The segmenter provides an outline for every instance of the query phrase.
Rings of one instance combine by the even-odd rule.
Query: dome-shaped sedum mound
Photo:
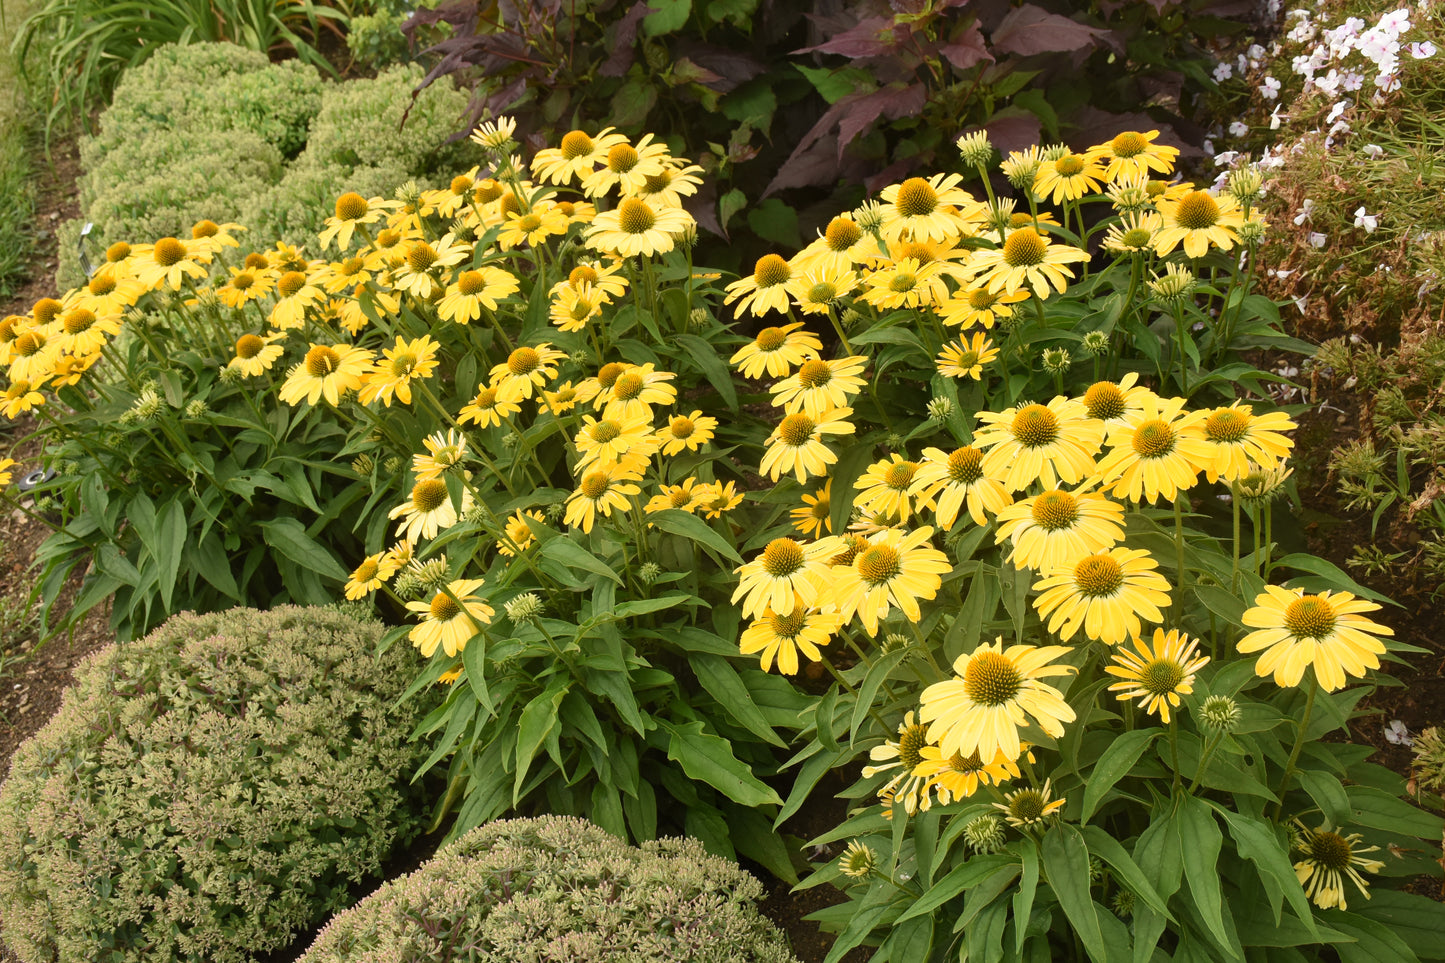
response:
[[[379,874],[395,847],[418,834],[426,805],[407,785],[420,760],[408,738],[423,704],[391,709],[412,674],[405,646],[374,657],[379,630],[331,610],[284,607],[265,613],[247,609],[174,617],[142,641],[104,649],[79,666],[56,717],[18,750],[0,794],[0,935],[23,962],[238,963],[287,945],[301,932],[350,904],[354,885]]]
[[[694,839],[664,839],[634,848],[586,821],[567,816],[497,821],[468,832],[412,874],[390,882],[328,924],[298,963],[395,963],[404,959],[443,963],[482,959],[494,963],[654,963],[796,963],[783,936],[756,910],[762,886],[733,863],[711,855]]]

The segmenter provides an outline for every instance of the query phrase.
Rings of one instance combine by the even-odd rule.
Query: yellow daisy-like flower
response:
[[[446,289],[446,293],[437,307],[439,318],[461,324],[467,324],[480,318],[482,307],[492,311],[497,310],[499,301],[516,293],[520,286],[516,277],[504,270],[490,266],[484,266],[475,270],[462,271]]]
[[[542,513],[534,510],[526,511],[517,510],[504,524],[504,538],[496,542],[498,553],[512,558],[519,552],[527,550],[536,540],[533,523],[545,524],[545,519]]]
[[[893,773],[888,782],[879,788],[878,794],[889,806],[894,799],[902,801],[905,811],[910,815],[931,808],[930,779],[914,770],[925,763],[924,749],[928,749],[927,726],[917,721],[914,712],[908,712],[898,729],[897,739],[888,741],[870,750],[870,759],[875,764],[864,767],[860,775],[866,779],[884,773]]]
[[[831,478],[823,486],[812,494],[804,493],[801,497],[802,507],[791,509],[790,514],[795,528],[805,535],[817,538],[823,538],[825,526],[828,534],[832,534],[831,509]]]
[[[1194,190],[1175,200],[1160,200],[1157,205],[1164,225],[1155,238],[1155,252],[1163,258],[1182,243],[1185,255],[1192,258],[1203,257],[1212,246],[1229,251],[1238,241],[1238,229],[1243,225],[1243,215],[1233,197],[1229,195],[1216,196],[1204,190]]]
[[[1163,229],[1163,221],[1157,212],[1150,211],[1136,211],[1126,213],[1118,222],[1110,225],[1102,242],[1102,248],[1116,254],[1137,254],[1154,249],[1158,233]]]
[[[862,250],[870,245],[871,235],[866,234],[849,215],[840,215],[833,218],[819,236],[794,257],[792,262],[796,273],[819,271],[825,276],[840,276],[851,271],[852,266],[862,260]]]
[[[1042,789],[1026,788],[1006,794],[1004,803],[992,803],[993,807],[1002,811],[1008,824],[1018,829],[1025,829],[1054,817],[1066,802],[1062,799],[1051,799],[1051,779],[1047,779]]]
[[[1054,664],[1054,660],[1072,651],[1070,647],[1018,645],[1006,647],[1000,636],[995,643],[982,643],[971,653],[959,656],[952,667],[956,678],[931,685],[921,694],[920,720],[929,724],[928,738],[945,755],[977,753],[992,760],[1000,753],[1012,762],[1022,751],[1018,733],[1031,720],[1053,739],[1063,735],[1064,725],[1076,717],[1058,689],[1041,680],[1076,673],[1074,666]]]
[[[601,465],[583,475],[578,488],[567,499],[564,523],[571,527],[580,527],[584,533],[591,533],[598,512],[608,518],[615,508],[626,512],[629,497],[640,493],[640,487],[632,482],[641,481],[641,475],[610,465]]]
[[[55,360],[60,353],[59,348],[47,335],[45,329],[37,327],[19,333],[10,344],[9,377],[14,381],[42,382],[53,367]]]
[[[1010,491],[1020,491],[1037,481],[1050,488],[1061,480],[1074,485],[1095,472],[1094,456],[1100,448],[1104,433],[1104,426],[1086,418],[1084,405],[1057,395],[1047,405],[1033,404],[1000,412],[978,412],[982,424],[974,439],[974,446],[986,450],[983,466],[986,474],[1002,478]]]
[[[1136,384],[1138,376],[1135,372],[1128,372],[1117,383],[1105,380],[1097,382],[1090,386],[1078,400],[1084,405],[1086,417],[1100,421],[1109,427],[1126,427],[1142,419],[1146,400],[1158,398],[1153,391],[1145,386]]]
[[[1256,465],[1270,469],[1288,457],[1294,445],[1293,439],[1281,433],[1298,427],[1284,412],[1271,412],[1255,417],[1252,405],[1243,405],[1237,401],[1230,406],[1217,408],[1207,413],[1203,425],[1204,438],[1212,451],[1212,456],[1204,465],[1205,476],[1212,482],[1222,479],[1231,482],[1248,475]]]
[[[424,335],[411,341],[399,338],[392,347],[383,349],[383,358],[376,361],[371,371],[363,375],[358,400],[363,404],[368,404],[379,398],[389,408],[393,395],[404,404],[411,404],[411,380],[430,378],[438,365],[437,356],[439,345],[428,336]]]
[[[1299,842],[1295,849],[1303,858],[1292,864],[1298,879],[1310,899],[1322,909],[1347,909],[1344,880],[1348,877],[1366,899],[1370,898],[1365,880],[1359,870],[1378,874],[1384,870],[1384,862],[1366,858],[1362,854],[1377,851],[1379,846],[1362,847],[1363,837],[1357,833],[1345,835],[1333,830],[1328,822],[1312,830],[1296,818]]]
[[[958,174],[935,174],[928,178],[915,177],[883,189],[880,196],[883,205],[881,232],[885,240],[896,240],[906,235],[909,239],[927,241],[945,241],[974,234],[986,207],[958,186],[963,178]]]
[[[520,411],[520,406],[513,402],[502,400],[499,396],[498,389],[492,386],[480,385],[477,393],[472,402],[462,408],[458,417],[458,423],[462,425],[474,423],[481,427],[500,427],[503,419],[509,418]]]
[[[576,468],[579,472],[591,464],[608,465],[621,463],[627,457],[640,454],[649,457],[657,450],[659,443],[653,435],[650,416],[640,415],[623,419],[603,418],[599,420],[587,415],[574,440],[579,456]]]
[[[822,442],[822,435],[854,434],[855,426],[847,419],[852,413],[852,408],[836,408],[826,412],[816,419],[802,413],[787,414],[769,437],[759,469],[775,481],[783,474],[793,472],[800,483],[812,476],[822,476],[828,474],[828,466],[837,462],[837,456]]]
[[[654,199],[666,206],[681,207],[683,197],[695,195],[702,184],[703,169],[684,160],[666,158],[659,173],[644,175],[642,184],[631,183],[622,188],[625,195]]]
[[[413,472],[418,480],[439,478],[448,470],[461,464],[466,454],[466,437],[451,427],[444,431],[437,431],[422,440],[427,454],[418,453],[413,455]]]
[[[1140,616],[1155,624],[1163,622],[1161,608],[1170,605],[1170,584],[1157,570],[1157,562],[1145,551],[1116,547],[1108,550],[1084,556],[1052,570],[1032,588],[1041,593],[1033,602],[1041,618],[1047,620],[1047,628],[1064,642],[1070,641],[1082,626],[1088,638],[1109,644],[1118,644],[1142,631]]]
[[[310,282],[306,273],[302,271],[288,271],[280,276],[276,283],[277,300],[273,306],[268,319],[271,324],[281,330],[299,328],[305,323],[307,310],[318,306],[325,301],[325,294],[321,288]]]
[[[792,613],[795,607],[813,607],[832,581],[832,574],[827,563],[837,547],[831,538],[803,544],[788,536],[772,539],[756,558],[734,570],[741,578],[732,596],[733,604],[741,600],[744,617],[761,618],[767,608],[783,616]]]
[[[823,658],[820,648],[828,644],[840,625],[841,619],[836,614],[812,611],[799,603],[786,615],[776,614],[770,607],[742,633],[739,644],[741,655],[760,654],[760,667],[765,672],[770,671],[775,660],[780,673],[793,676],[798,672],[800,652],[811,661],[819,661]]]
[[[131,263],[137,280],[149,291],[164,286],[177,291],[187,276],[196,281],[204,281],[209,273],[207,267],[212,259],[212,254],[204,243],[193,240],[183,241],[173,237],[167,237],[159,240],[148,248],[143,246],[134,251]]]
[[[627,278],[620,273],[624,262],[619,260],[608,263],[597,261],[582,261],[570,271],[567,278],[554,284],[548,293],[555,299],[567,288],[577,293],[588,288],[601,293],[601,303],[607,303],[613,298],[621,297],[626,292],[628,285]]]
[[[663,207],[659,201],[627,196],[615,209],[597,214],[585,235],[588,246],[603,253],[624,257],[638,255],[649,256],[674,249],[675,239],[697,222],[683,208]]]
[[[624,135],[613,132],[613,128],[605,127],[595,137],[574,129],[562,137],[559,148],[545,148],[537,152],[531,163],[532,174],[541,182],[562,185],[575,179],[580,181],[588,177],[600,163],[604,163],[609,150],[618,145],[627,143],[627,139]]]
[[[114,271],[100,270],[88,280],[84,287],[66,299],[66,308],[87,308],[100,317],[119,315],[128,307],[134,305],[145,292],[145,287],[133,278]]]
[[[501,250],[510,250],[524,243],[533,248],[545,243],[547,237],[564,235],[569,227],[568,217],[556,208],[554,204],[540,202],[526,213],[509,212],[504,226],[497,238],[497,243]]]
[[[1062,294],[1074,272],[1064,265],[1090,260],[1087,252],[1067,245],[1055,244],[1032,227],[1023,227],[1009,233],[1002,246],[994,249],[976,251],[970,264],[975,282],[986,287],[990,292],[1010,295],[1026,290],[1042,300],[1048,298],[1052,289]]]
[[[971,341],[966,344],[962,341],[945,344],[936,361],[938,373],[946,377],[981,380],[984,366],[997,358],[999,352],[980,330],[973,334]]]
[[[1147,177],[1151,170],[1167,176],[1173,172],[1174,162],[1179,154],[1178,148],[1152,142],[1160,135],[1158,129],[1145,133],[1130,131],[1122,132],[1106,143],[1093,146],[1087,152],[1090,157],[1108,162],[1103,174],[1105,180],[1111,183],[1124,178]]]
[[[822,345],[816,335],[802,329],[802,321],[779,327],[768,327],[761,330],[753,341],[737,351],[729,360],[746,377],[759,380],[765,372],[773,378],[783,378],[789,375],[794,367],[809,358],[819,358]]]
[[[1014,545],[1008,559],[1016,566],[1047,573],[1082,556],[1105,551],[1123,539],[1124,506],[1099,495],[1078,491],[1071,493],[1056,488],[1009,506],[998,512],[996,542],[1001,545],[1007,538]]]
[[[734,310],[739,315],[750,308],[755,317],[772,311],[787,313],[790,304],[787,285],[794,275],[787,260],[776,254],[767,254],[757,260],[753,273],[727,286],[724,304],[730,304],[741,298]]]
[[[428,299],[439,284],[438,275],[442,269],[455,266],[472,255],[472,245],[457,239],[454,234],[448,233],[434,246],[426,240],[414,240],[406,247],[404,259],[398,269],[393,272],[391,281],[394,289],[408,293],[419,299]]]
[[[521,346],[512,351],[505,362],[496,365],[491,369],[490,376],[493,384],[497,389],[499,399],[508,402],[531,398],[535,390],[555,380],[558,374],[557,363],[567,357],[567,353],[551,348],[549,343],[543,342],[535,347]]]
[[[238,309],[251,302],[263,299],[271,294],[275,284],[276,276],[269,270],[229,267],[231,278],[215,292],[223,303],[232,308]]]
[[[12,458],[0,459],[0,490],[2,490],[10,484],[12,479],[12,474],[11,470],[16,463]]]
[[[952,564],[944,553],[932,547],[929,542],[934,530],[930,525],[905,534],[900,529],[889,529],[872,536],[866,549],[857,554],[850,567],[833,567],[832,585],[823,603],[836,605],[845,623],[857,614],[870,637],[876,635],[879,622],[888,616],[891,606],[896,605],[909,621],[916,623],[922,619],[918,599],[932,600],[941,585],[941,575],[952,571]],[[831,542],[835,551],[839,543]]]
[[[599,289],[584,285],[579,288],[564,286],[551,300],[549,308],[549,320],[562,331],[572,333],[582,331],[592,319],[601,316],[603,305],[609,302],[607,295]]]
[[[1075,201],[1087,194],[1101,190],[1105,168],[1087,154],[1077,154],[1068,152],[1055,159],[1042,161],[1036,174],[1033,186],[1033,193],[1040,198],[1049,198],[1054,205],[1061,205],[1065,200]]]
[[[396,567],[387,560],[385,553],[378,553],[369,556],[352,572],[344,586],[345,597],[349,600],[355,601],[380,588],[396,571]]]
[[[937,793],[939,803],[944,805],[973,796],[981,785],[998,785],[1008,780],[1019,778],[1020,771],[1014,760],[1007,758],[1001,750],[988,762],[984,762],[977,751],[968,754],[956,753],[945,757],[937,746],[925,745],[919,751],[921,761],[913,768],[913,774],[926,780],[930,788]]]
[[[1166,725],[1171,721],[1171,710],[1180,705],[1180,696],[1192,693],[1195,674],[1211,661],[1208,657],[1196,655],[1198,643],[1177,630],[1166,632],[1161,628],[1155,628],[1151,646],[1145,643],[1137,631],[1133,636],[1134,652],[1121,645],[1115,652],[1111,664],[1105,667],[1106,672],[1125,681],[1110,684],[1109,691],[1116,692],[1120,702],[1138,698],[1143,712],[1157,714]]]
[[[452,580],[444,590],[438,591],[430,603],[420,601],[407,603],[408,610],[421,616],[423,621],[410,631],[409,638],[425,658],[430,658],[440,645],[447,657],[454,657],[463,650],[471,639],[482,631],[482,626],[490,623],[495,613],[493,608],[473,593],[485,582],[481,579]]]
[[[853,292],[858,284],[858,277],[851,269],[833,273],[821,265],[807,270],[794,269],[793,277],[785,284],[786,291],[803,314],[825,314],[832,310],[839,299]]]
[[[924,265],[914,258],[910,257],[871,272],[865,276],[865,289],[860,299],[881,309],[912,308],[938,305],[949,298],[949,291],[937,262]]]
[[[246,377],[256,377],[271,369],[284,352],[283,346],[274,342],[285,340],[286,336],[284,332],[275,332],[260,336],[253,334],[246,334],[237,339],[235,346],[235,355],[227,365],[228,368],[237,369]]]
[[[921,498],[937,499],[936,517],[943,530],[951,529],[965,505],[973,521],[980,526],[988,524],[985,511],[997,514],[1014,501],[999,477],[990,476],[983,468],[983,452],[972,446],[965,446],[948,453],[936,447],[924,448],[922,460],[914,476],[910,492]]]
[[[828,410],[847,406],[852,397],[867,385],[861,375],[869,360],[862,356],[851,356],[831,361],[815,358],[804,361],[796,373],[775,384],[771,389],[774,406],[782,406],[787,413],[801,412],[816,419]]]
[[[610,387],[599,393],[594,401],[594,406],[601,409],[604,417],[619,420],[639,417],[652,418],[651,405],[670,406],[676,402],[677,388],[669,383],[677,377],[673,373],[656,371],[653,363],[649,362],[639,366],[629,366],[615,378]]]
[[[1364,618],[1360,613],[1379,610],[1381,606],[1344,592],[1308,594],[1302,589],[1288,589],[1270,585],[1243,614],[1244,625],[1256,629],[1238,642],[1238,652],[1249,654],[1265,650],[1256,664],[1256,675],[1271,675],[1279,687],[1298,686],[1306,669],[1312,666],[1320,686],[1329,693],[1345,686],[1348,677],[1363,678],[1367,669],[1379,669],[1379,656],[1387,649],[1377,636],[1393,636],[1394,630]]]
[[[459,517],[471,508],[473,501],[469,488],[463,487],[462,492],[462,505],[459,513],[453,503],[444,480],[440,478],[419,480],[414,486],[409,499],[396,507],[388,515],[389,519],[403,518],[396,531],[396,536],[413,545],[421,538],[432,539],[440,532],[457,523]]]
[[[1098,477],[1106,488],[1112,485],[1112,494],[1138,502],[1174,499],[1179,491],[1187,490],[1197,482],[1198,473],[1209,463],[1213,453],[1203,434],[1204,412],[1185,412],[1181,410],[1186,401],[1182,398],[1161,399],[1155,397],[1144,399],[1141,415],[1135,423],[1111,429],[1108,440],[1111,447],[1098,464]]]
[[[657,432],[656,439],[662,443],[662,454],[667,455],[675,455],[685,450],[696,451],[703,445],[711,441],[717,426],[717,419],[710,416],[704,416],[700,410],[695,410],[689,415],[675,415],[669,419],[668,425]]]
[[[324,222],[324,229],[318,237],[323,251],[334,242],[340,250],[345,251],[350,247],[354,233],[358,227],[376,223],[386,211],[397,206],[397,202],[375,197],[368,199],[355,192],[346,192],[336,199],[333,216]]]
[[[290,405],[299,404],[303,399],[314,406],[322,396],[333,406],[339,404],[341,395],[361,387],[363,375],[371,365],[373,357],[371,352],[354,346],[312,344],[301,364],[293,366],[279,392],[280,399]]]
[[[659,486],[659,494],[653,496],[644,507],[644,511],[649,514],[672,509],[693,513],[697,510],[699,497],[711,490],[708,485],[698,485],[696,477],[690,477],[680,484],[671,486],[663,485]]]
[[[745,493],[736,491],[735,482],[729,481],[725,483],[718,482],[697,485],[697,505],[707,519],[719,519],[726,512],[736,508],[745,499]]]
[[[896,515],[900,523],[906,521],[914,511],[925,511],[933,506],[932,496],[919,491],[912,486],[920,465],[892,452],[888,457],[872,464],[855,482],[855,488],[862,490],[854,499],[855,506],[865,512]]]
[[[1014,306],[1030,297],[1028,290],[1017,290],[1011,293],[990,291],[986,285],[979,284],[966,287],[955,293],[952,297],[938,305],[938,314],[945,325],[961,327],[965,330],[974,325],[979,325],[990,330],[999,320],[1012,318],[1016,312]]]
[[[100,351],[106,343],[120,332],[121,323],[119,314],[100,317],[89,308],[77,306],[65,312],[59,322],[60,328],[54,339],[54,347],[59,352],[75,355],[90,355]]]
[[[45,398],[37,389],[46,382],[43,377],[34,382],[26,380],[16,380],[11,382],[0,396],[0,411],[7,419],[14,420],[21,414],[45,403]]]
[[[672,161],[664,144],[654,142],[653,134],[644,135],[634,146],[625,142],[616,143],[607,150],[600,167],[584,179],[582,186],[585,197],[594,198],[606,192],[616,185],[624,196],[635,194],[644,188],[649,178],[658,176]],[[650,202],[660,205],[665,201],[656,196]]]
[[[565,382],[552,391],[542,391],[542,399],[539,403],[539,410],[559,416],[580,404],[584,404],[592,399],[600,389],[594,380],[589,379],[576,385],[569,381]]]

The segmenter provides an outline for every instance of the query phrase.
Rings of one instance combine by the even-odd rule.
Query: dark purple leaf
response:
[[[852,58],[879,56],[887,52],[897,45],[899,29],[906,35],[906,28],[896,28],[891,18],[879,17],[869,17],[850,29],[831,37],[821,44],[796,50],[796,54],[812,52],[835,54]]]
[[[606,77],[619,77],[624,75],[632,65],[635,59],[634,48],[637,32],[643,18],[656,11],[639,0],[613,28],[611,43],[612,52],[608,59],[599,69],[599,75]]]
[[[995,117],[983,126],[994,146],[1005,156],[1011,151],[1021,151],[1039,142],[1040,130],[1040,121],[1036,116],[1029,114],[1025,116]]]
[[[865,178],[864,183],[864,189],[870,195],[875,194],[884,187],[897,181],[916,166],[917,158],[909,158],[897,161],[885,168]]]
[[[987,47],[979,26],[977,22],[969,25],[961,35],[951,42],[939,48],[939,52],[958,70],[965,71],[983,62],[994,62],[994,58]]]
[[[907,16],[916,16],[925,12],[929,7],[928,0],[889,0],[889,6],[894,13]]]
[[[1027,4],[1010,12],[991,36],[994,50],[1025,56],[1044,53],[1057,53],[1077,50],[1095,45],[1105,36],[1106,32],[1049,12],[1031,4]]]
[[[839,153],[840,159],[844,149],[861,133],[873,125],[881,115],[893,120],[921,111],[926,101],[926,92],[922,84],[915,83],[905,87],[890,86],[853,100],[848,109],[840,118],[839,129]],[[846,103],[852,98],[843,98],[838,104]]]
[[[726,236],[719,223],[716,212],[717,204],[717,193],[715,183],[709,179],[699,188],[698,192],[684,203],[684,209],[691,213],[700,228],[720,237]]]
[[[840,171],[834,137],[828,136],[817,139],[805,152],[791,156],[767,187],[759,199],[765,199],[777,191],[789,188],[832,185],[837,179]]]
[[[432,9],[420,8],[414,11],[401,28],[409,40],[419,26],[432,26],[440,22],[445,22],[457,28],[463,28],[463,32],[468,35],[474,34],[477,14],[477,4],[471,0],[453,0],[453,2],[444,4]]]
[[[723,47],[699,43],[681,44],[677,49],[678,56],[686,58],[717,76],[716,80],[703,82],[709,87],[721,93],[725,93],[767,71],[767,64],[755,57],[743,52]]]

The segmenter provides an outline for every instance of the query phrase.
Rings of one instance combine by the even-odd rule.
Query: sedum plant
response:
[[[692,963],[794,963],[783,936],[756,909],[763,892],[757,880],[734,865],[706,853],[695,839],[664,839],[633,847],[580,819],[556,816],[494,822],[469,831],[411,874],[389,882],[354,907],[331,919],[300,959],[301,963],[380,963],[412,959],[445,962],[467,959],[562,961],[686,961]]]
[[[283,607],[268,613],[242,609],[205,616],[179,615],[141,642],[111,647],[86,659],[55,718],[18,750],[0,795],[0,934],[22,961],[245,961],[284,947],[299,933],[351,902],[355,887],[378,874],[396,849],[420,833],[416,793],[405,781],[418,753],[406,736],[422,704],[394,709],[402,658],[371,654],[378,628],[329,610]]]
[[[311,258],[285,247],[244,263],[210,229],[117,252],[105,275],[182,331],[253,407],[230,421],[254,444],[273,431],[316,431],[342,449],[304,463],[337,474],[345,457],[358,484],[313,508],[298,554],[347,525],[362,541],[342,590],[398,621],[382,645],[409,641],[421,656],[411,694],[450,686],[418,730],[448,782],[433,815],[454,837],[510,811],[583,815],[618,836],[647,839],[679,826],[721,855],[743,854],[788,878],[794,861],[775,829],[810,803],[829,771],[861,772],[849,821],[814,842],[850,847],[808,880],[846,885],[851,901],[821,916],[842,931],[831,958],[867,943],[877,959],[1242,958],[1287,947],[1290,960],[1354,949],[1428,957],[1435,909],[1378,881],[1425,872],[1441,820],[1402,801],[1403,782],[1332,732],[1347,725],[1374,673],[1404,653],[1370,593],[1321,559],[1277,549],[1274,502],[1289,490],[1295,421],[1269,399],[1275,377],[1249,362],[1260,350],[1309,351],[1280,332],[1274,303],[1253,292],[1262,221],[1259,172],[1242,166],[1217,190],[1171,180],[1177,152],[1152,131],[1126,130],[1089,147],[1034,145],[999,159],[982,131],[958,138],[955,169],[908,176],[827,223],[801,252],[765,255],[733,282],[693,263],[699,171],[649,135],[633,140],[607,127],[574,130],[526,160],[505,117],[473,132],[479,162],[439,189],[338,197]],[[87,355],[61,339],[90,320],[48,308],[12,322],[10,409],[46,411],[51,397],[79,409],[101,390],[133,421],[165,414],[115,361],[122,321]],[[35,390],[64,363],[84,369],[79,385]],[[98,577],[129,575],[98,537]],[[90,517],[84,500],[68,502],[76,527]]]

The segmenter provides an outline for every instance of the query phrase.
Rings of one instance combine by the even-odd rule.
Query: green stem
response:
[[[1212,733],[1204,748],[1199,760],[1196,773],[1189,786],[1187,792],[1192,795],[1198,787],[1202,777],[1213,754],[1225,732],[1221,729]]]
[[[1297,737],[1286,765],[1278,794],[1274,816],[1276,822],[1282,815],[1286,793],[1296,770],[1295,766],[1305,741],[1309,723],[1318,689],[1318,682],[1312,672],[1309,677],[1309,684],[1305,707],[1298,723]]]
[[[1176,495],[1174,502],[1176,558],[1176,567],[1178,575],[1178,582],[1179,604],[1174,614],[1176,628],[1182,628],[1184,607],[1184,587],[1186,579],[1184,540],[1183,500],[1186,496],[1181,492]]]
[[[1177,717],[1171,715],[1169,726],[1169,738],[1173,775],[1172,792],[1177,792],[1182,782],[1178,750]]]

